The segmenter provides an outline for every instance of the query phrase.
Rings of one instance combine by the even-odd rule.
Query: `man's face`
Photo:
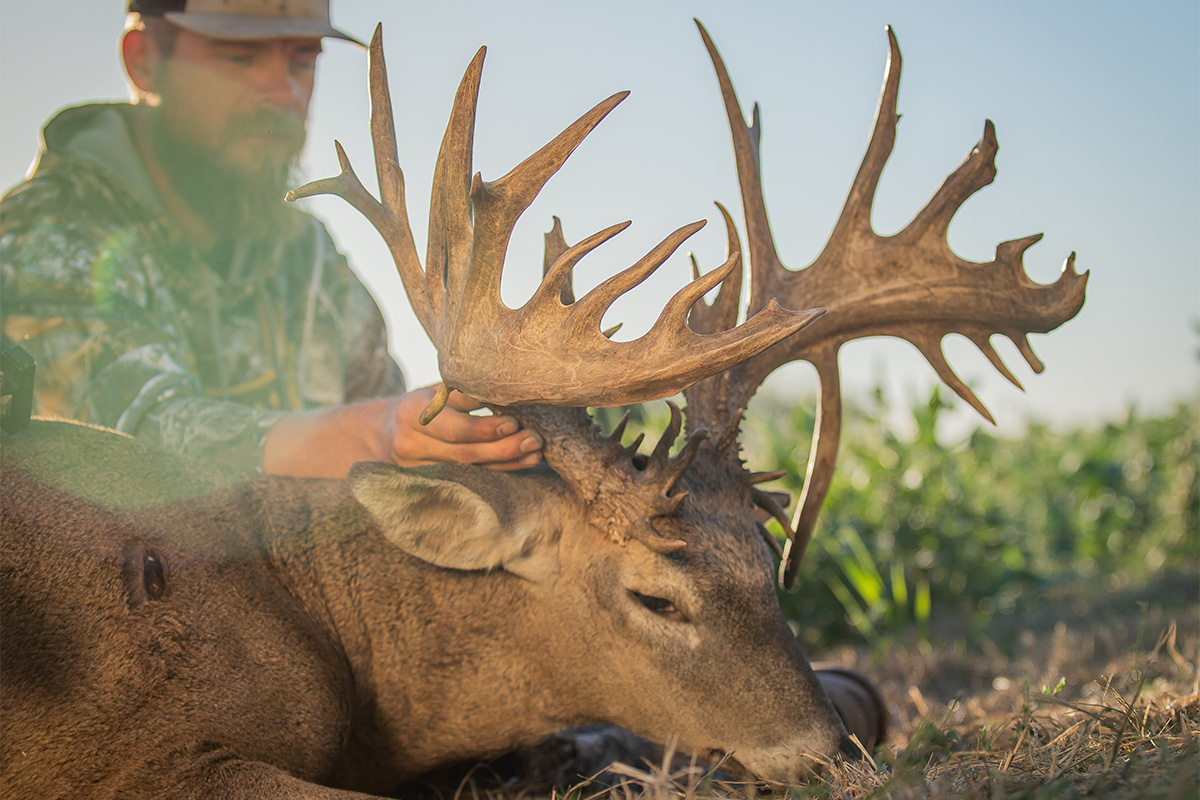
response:
[[[189,205],[213,226],[218,236],[274,237],[284,233],[277,228],[289,220],[281,202],[305,141],[305,124],[314,84],[316,62],[322,46],[318,38],[283,38],[245,41],[212,39],[180,29],[171,54],[161,61],[155,84],[161,107],[154,113],[153,144],[158,161]]]
[[[246,41],[213,39],[180,29],[171,56],[164,61],[158,85],[165,121],[174,136],[210,154],[217,163],[255,171],[261,165],[293,162],[304,144],[304,127],[313,90],[317,58],[322,50],[320,38],[284,38]]]

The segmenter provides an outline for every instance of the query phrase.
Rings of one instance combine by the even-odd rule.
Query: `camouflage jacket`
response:
[[[129,105],[87,105],[64,110],[45,127],[34,174],[0,201],[0,319],[5,341],[21,345],[37,362],[35,413],[76,418],[127,432],[175,452],[214,460],[248,473],[261,467],[261,450],[269,427],[283,412],[325,406],[404,390],[399,370],[387,354],[383,317],[315,218],[295,240],[266,243],[224,242],[208,254],[199,254],[167,216],[129,136]]]

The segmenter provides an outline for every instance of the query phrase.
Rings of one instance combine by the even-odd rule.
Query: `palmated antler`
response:
[[[892,335],[911,341],[933,366],[938,376],[986,419],[993,421],[985,407],[948,365],[940,347],[943,337],[956,331],[972,341],[1004,377],[1021,387],[988,341],[994,333],[1010,337],[1036,373],[1044,368],[1028,344],[1028,333],[1051,331],[1080,311],[1088,275],[1076,273],[1074,252],[1067,258],[1061,277],[1049,286],[1033,283],[1023,270],[1023,253],[1041,238],[1040,234],[999,244],[993,262],[968,262],[952,252],[946,237],[950,221],[966,199],[994,179],[997,146],[993,124],[986,121],[983,138],[906,228],[892,236],[880,236],[871,228],[871,210],[881,173],[894,145],[901,57],[893,31],[888,29],[890,55],[872,137],[836,227],[821,255],[808,267],[797,272],[784,267],[775,249],[762,193],[759,147],[761,128],[757,104],[748,127],[724,64],[704,27],[696,21],[717,73],[732,133],[749,244],[750,315],[769,301],[792,307],[825,307],[828,312],[819,322],[724,373],[708,379],[686,391],[689,426],[723,430],[732,425],[762,381],[778,366],[801,358],[815,365],[822,390],[806,481],[780,571],[781,584],[791,585],[832,477],[840,433],[841,405],[837,355],[842,344],[867,335]],[[698,302],[689,321],[696,330],[724,330],[737,322],[737,282],[727,279],[712,307]],[[722,207],[729,232],[730,252],[742,250],[731,220]]]
[[[562,251],[531,298],[520,310],[506,307],[500,297],[500,278],[509,239],[519,216],[585,137],[627,94],[619,93],[598,104],[548,144],[496,181],[484,181],[471,167],[477,98],[485,49],[479,49],[460,84],[436,164],[425,267],[418,260],[407,216],[403,176],[398,164],[381,29],[377,28],[370,47],[371,125],[382,203],[363,188],[339,144],[340,176],[310,183],[288,195],[290,199],[328,192],[340,196],[366,216],[387,241],[413,309],[437,349],[445,396],[453,388],[497,406],[531,403],[581,407],[621,405],[674,395],[695,381],[725,369],[805,327],[821,310],[789,311],[770,301],[746,323],[726,330],[697,333],[687,327],[688,309],[705,293],[724,281],[739,265],[736,252],[722,266],[685,286],[667,303],[650,332],[632,342],[613,342],[599,327],[611,303],[652,274],[703,222],[687,225],[672,233],[637,263],[605,281],[577,301],[564,304],[563,285],[578,260],[628,226],[625,222],[605,229]]]

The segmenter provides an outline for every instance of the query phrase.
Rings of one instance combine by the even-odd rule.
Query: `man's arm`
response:
[[[315,411],[280,416],[269,431],[263,448],[263,470],[269,473],[305,477],[343,478],[351,464],[363,460],[386,461],[407,467],[440,462],[479,464],[498,470],[524,469],[540,463],[542,442],[534,432],[519,430],[515,419],[505,416],[474,416],[468,413],[480,405],[464,395],[453,393],[447,406],[428,426],[419,425],[418,416],[435,394],[432,386],[393,397]]]

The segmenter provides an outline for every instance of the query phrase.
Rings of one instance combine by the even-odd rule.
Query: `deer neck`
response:
[[[535,742],[556,731],[583,721],[577,692],[561,685],[560,676],[547,674],[547,653],[565,649],[570,636],[548,625],[540,588],[504,572],[462,572],[437,568],[401,552],[374,529],[360,507],[350,505],[342,511],[353,518],[339,521],[336,527],[356,532],[340,539],[316,532],[321,542],[305,558],[317,581],[308,603],[313,618],[324,619],[344,652],[352,675],[353,707],[345,770],[391,766],[389,779],[403,779],[469,755],[485,756]]]

